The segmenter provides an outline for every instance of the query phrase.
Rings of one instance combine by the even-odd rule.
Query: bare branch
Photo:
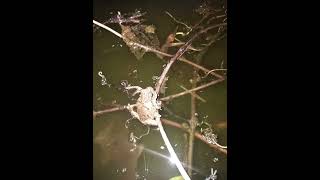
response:
[[[196,132],[195,132],[194,136],[198,139],[202,141],[208,145],[212,148],[222,153],[223,154],[227,155],[227,150],[219,147],[220,146],[218,146],[214,144],[212,144],[206,141],[206,140],[200,133]],[[187,132],[188,130],[185,128],[180,124],[176,122],[166,119],[163,118],[161,119],[162,123],[163,123],[170,126],[178,128]]]
[[[162,52],[153,48],[145,46],[141,44],[131,41],[132,45],[137,46],[144,49],[148,52],[152,52],[158,54],[168,57],[172,57],[175,56],[164,52]],[[178,60],[179,60],[190,65],[194,66],[194,67],[199,69],[207,73],[207,72],[211,71],[193,62],[188,60],[183,57],[179,57]],[[121,38],[123,39],[126,37],[124,37],[119,33],[115,31],[109,27],[105,25],[94,20],[93,19],[93,23],[107,30]],[[214,76],[219,78],[223,78],[224,77],[214,72],[210,72],[210,74]]]
[[[224,81],[224,79],[217,79],[219,80],[215,80],[211,82],[197,87],[183,92],[168,96],[160,99],[162,101],[166,101],[171,100],[178,97],[182,96],[191,92],[193,92],[197,91],[201,89],[203,89],[210,86],[218,83]]]
[[[189,93],[193,96],[194,96],[201,101],[205,103],[207,101],[195,93]],[[188,89],[184,88],[186,87],[180,86],[183,90],[188,91]]]
[[[165,78],[165,77],[173,63],[185,53],[187,49],[191,44],[193,40],[199,36],[201,34],[206,32],[210,30],[218,27],[228,25],[225,23],[220,23],[222,24],[218,24],[210,26],[202,30],[195,34],[181,47],[179,49],[175,55],[171,58],[169,62],[166,66],[162,73],[156,86],[155,90],[159,95],[159,91],[162,84]]]

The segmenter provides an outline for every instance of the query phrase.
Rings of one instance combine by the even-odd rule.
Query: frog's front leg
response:
[[[137,119],[140,120],[139,114],[135,111],[134,111],[132,106],[131,106],[129,103],[127,107],[126,107],[132,116]]]
[[[128,90],[132,89],[136,89],[136,91],[131,95],[135,96],[136,94],[141,92],[142,88],[138,86],[131,86],[124,88]]]

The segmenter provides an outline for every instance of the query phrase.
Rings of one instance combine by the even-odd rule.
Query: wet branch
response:
[[[192,171],[193,155],[194,139],[194,135],[197,122],[196,123],[197,119],[196,115],[196,100],[195,93],[193,92],[191,92],[191,114],[189,123],[190,125],[189,137],[188,146],[188,173],[191,177],[192,175]],[[193,75],[192,88],[196,88],[197,80],[195,74]],[[194,73],[196,73],[195,70]]]
[[[141,44],[131,41],[130,44],[144,49],[148,52],[152,52],[158,54],[168,57],[173,57],[174,55],[169,54],[155,49],[147,46],[145,46]],[[209,73],[207,72],[211,71],[193,62],[188,60],[183,57],[179,57],[178,60],[179,60],[197,68],[205,72],[205,73]],[[94,20],[93,19],[93,23],[109,31],[119,37],[123,39],[127,39],[119,33],[107,26]],[[210,74],[218,78],[224,78],[221,75],[214,72],[210,72]],[[227,25],[224,23],[223,23],[218,26],[218,27]]]
[[[210,30],[221,26],[226,25],[226,23],[220,23],[222,24],[218,24],[210,26],[200,31],[195,34],[181,47],[179,49],[175,55],[171,58],[169,62],[166,66],[162,73],[156,86],[155,90],[159,95],[160,88],[162,84],[164,81],[165,77],[173,63],[185,53],[193,41],[194,40],[200,35],[204,33],[205,33]]]
[[[212,144],[207,141],[206,140],[200,133],[196,132],[194,134],[195,137],[208,145],[215,150],[216,150],[221,153],[227,155],[227,150],[219,147],[220,146],[218,146],[214,144]],[[166,119],[162,118],[161,120],[163,124],[178,128],[184,131],[188,132],[188,129],[185,128],[180,124],[176,122]]]
[[[171,100],[178,97],[185,95],[189,93],[197,91],[205,88],[218,83],[224,81],[224,79],[220,79],[212,81],[211,82],[197,87],[186,91],[183,91],[183,92],[168,96],[160,99],[162,101],[166,101]]]

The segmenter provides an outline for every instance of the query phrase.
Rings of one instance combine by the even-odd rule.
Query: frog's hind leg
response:
[[[139,114],[135,111],[134,111],[132,106],[129,104],[128,104],[127,108],[126,106],[127,109],[133,117],[134,118],[138,119],[139,121],[140,119]]]

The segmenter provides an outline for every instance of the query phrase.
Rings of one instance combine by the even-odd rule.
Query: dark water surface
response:
[[[126,111],[117,111],[97,118],[94,122],[94,140],[99,143],[94,143],[94,180],[111,179],[128,179],[136,173],[140,176],[136,179],[167,180],[180,174],[174,165],[163,156],[170,156],[158,131],[152,129],[149,134],[138,140],[136,149],[131,152],[133,146],[129,141],[129,133],[142,134],[148,129],[136,120],[130,120],[129,129],[125,129],[125,122],[132,116]],[[135,102],[126,93],[118,89],[121,85],[121,81],[126,80],[129,84],[143,87],[154,86],[153,76],[160,76],[163,69],[164,62],[152,53],[146,53],[141,60],[137,60],[123,41],[118,37],[108,31],[102,30],[93,34],[93,62],[94,66],[93,73],[93,90],[94,110],[101,110],[113,103],[124,105]],[[118,11],[123,13],[132,12],[138,9],[146,13],[147,24],[155,25],[161,45],[169,33],[173,31],[176,25],[173,21],[164,11],[170,12],[173,16],[182,21],[191,24],[200,18],[194,13],[194,9],[200,5],[200,1],[195,0],[183,1],[153,1],[149,0],[119,1],[94,1],[94,13],[93,18],[101,23],[109,18]],[[196,110],[199,122],[204,121],[212,124],[220,144],[227,145],[227,127],[220,124],[226,124],[227,118],[227,80],[197,92],[197,94],[208,102],[197,101]],[[218,180],[227,180],[227,157],[218,153],[199,140],[195,139],[193,159],[194,173],[192,179],[202,180],[210,174],[210,168],[217,169]],[[181,62],[175,62],[169,73],[165,96],[184,91],[180,86],[191,88],[190,80],[192,76],[193,67]],[[209,48],[208,52],[204,55],[201,65],[209,69],[220,68],[222,60],[223,66],[227,68],[227,37]],[[163,110],[159,113],[168,119],[181,123],[186,119],[190,119],[190,95],[186,95],[170,101],[166,106],[169,110],[180,118],[173,115]],[[181,161],[183,161],[186,148],[186,140],[182,131],[172,127],[164,126],[170,141]],[[101,78],[98,74],[99,70],[103,73],[111,86],[101,86]],[[201,80],[200,84],[208,83],[213,78],[209,76]],[[121,32],[119,25],[107,25],[117,31]],[[145,150],[141,150],[140,146],[144,146]],[[136,170],[132,169],[137,164]],[[200,75],[205,75],[200,71]]]

